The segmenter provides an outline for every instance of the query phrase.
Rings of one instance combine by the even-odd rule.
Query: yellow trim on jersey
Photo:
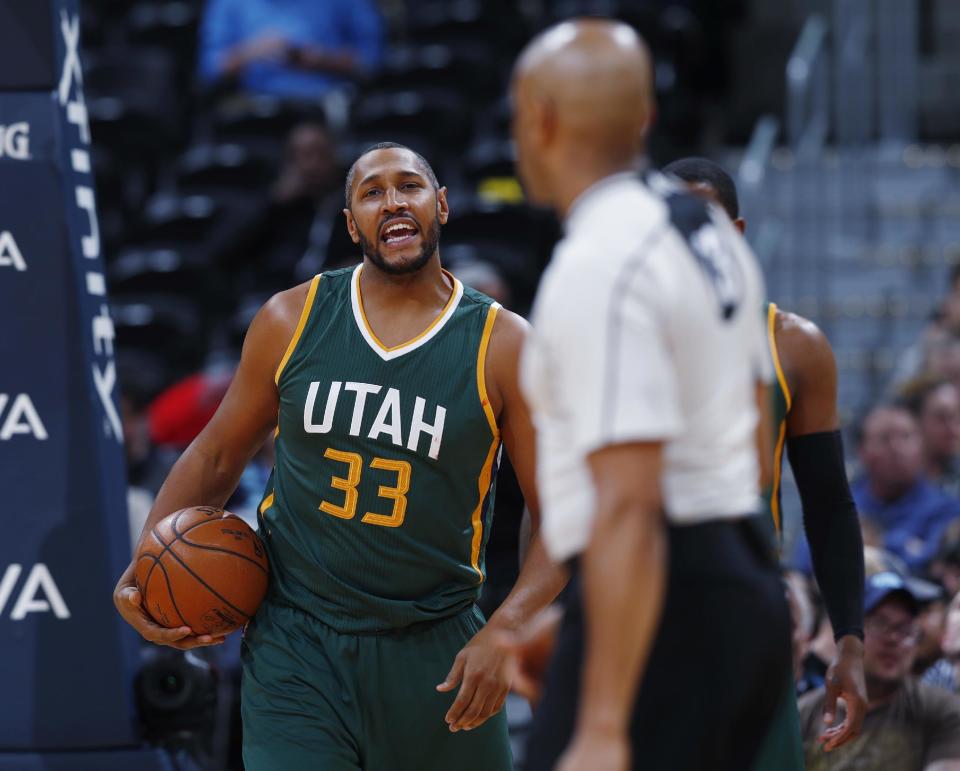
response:
[[[500,444],[500,433],[486,387],[485,366],[487,353],[495,322],[500,306],[495,303],[489,307],[483,329],[477,356],[477,384],[479,398],[493,436],[493,441],[478,479],[479,499],[478,504],[472,515],[473,535],[471,549],[471,565],[478,575],[481,583],[485,580],[479,561],[483,535],[483,504],[490,489],[493,464]]]
[[[499,430],[492,406],[489,401],[485,377],[485,365],[487,352],[493,328],[500,306],[493,303],[489,308],[485,322],[478,351],[477,368],[477,382],[480,401],[494,437],[499,437]]]
[[[781,420],[774,455],[773,480],[770,501],[771,512],[777,534],[781,534],[781,515],[779,498],[782,473],[782,461],[786,437],[786,419]],[[778,382],[786,403],[787,413],[791,409],[792,399],[788,384],[781,363],[775,337],[775,324],[777,308],[776,303],[768,303],[767,325],[768,343]]]
[[[274,381],[278,386],[280,377],[285,367],[293,353],[299,341],[307,322],[314,301],[321,275],[317,274],[311,282],[305,302],[296,329],[283,357],[275,373]]]
[[[259,511],[261,515],[268,509],[273,505],[275,499],[275,495],[272,491],[263,501],[260,506]]]
[[[781,531],[781,516],[779,498],[782,470],[782,459],[786,436],[786,421],[782,420],[780,426],[778,440],[775,448],[773,474],[773,478],[770,501],[770,508],[776,531],[779,537]]]
[[[495,435],[478,479],[479,497],[478,504],[472,516],[473,535],[471,549],[471,565],[478,575],[480,584],[484,582],[485,578],[479,564],[479,560],[483,534],[483,505],[490,489],[493,464],[499,448],[499,436]]]
[[[775,337],[775,323],[777,308],[776,304],[771,302],[768,306],[767,330],[769,346],[778,382],[785,399],[788,413],[792,404],[792,400],[788,384],[782,368]]]
[[[450,280],[452,287],[450,295],[446,303],[440,312],[427,328],[413,338],[392,347],[386,346],[376,335],[366,316],[363,303],[362,292],[359,280],[359,275],[362,270],[362,264],[357,270],[357,302],[359,311],[365,327],[372,340],[386,353],[390,353],[414,344],[421,340],[428,335],[440,324],[445,320],[458,294],[457,289],[457,279],[443,268],[442,273]]]

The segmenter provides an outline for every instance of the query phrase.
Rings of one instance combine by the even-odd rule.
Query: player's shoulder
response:
[[[826,336],[814,322],[798,314],[777,308],[774,321],[774,336],[778,354],[786,369],[790,370],[796,376],[800,376],[807,372],[818,373],[825,367],[835,367],[833,350]]]
[[[497,315],[493,327],[491,335],[491,348],[504,348],[519,351],[530,329],[530,325],[528,321],[518,314],[500,306],[497,311]]]
[[[909,704],[924,718],[932,720],[948,719],[955,724],[960,724],[960,698],[947,689],[936,686],[911,678],[903,687],[902,698]]]
[[[829,342],[820,328],[812,321],[798,314],[777,307],[774,322],[774,332],[779,346],[787,345],[798,350],[813,351],[830,348]]]
[[[461,303],[468,307],[474,307],[481,311],[497,303],[494,299],[483,293],[461,282],[462,288],[462,296]]]
[[[350,278],[357,269],[358,265],[349,265],[344,267],[322,272],[322,277],[328,281],[336,281]]]
[[[308,302],[310,296],[315,290],[321,277],[315,277],[292,288],[276,293],[265,302],[251,324],[251,331],[255,328],[262,328],[268,331],[281,332],[288,330],[292,331],[296,328]]]

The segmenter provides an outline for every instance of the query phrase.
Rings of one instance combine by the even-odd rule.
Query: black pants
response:
[[[784,686],[783,670],[789,667],[790,621],[783,586],[765,540],[754,522],[746,519],[669,528],[669,578],[661,625],[642,680],[631,724],[634,771],[746,771],[766,732]],[[528,747],[527,771],[551,771],[568,744],[573,730],[579,696],[585,632],[579,576],[576,569],[565,596],[566,614],[548,673],[544,695],[535,715]]]

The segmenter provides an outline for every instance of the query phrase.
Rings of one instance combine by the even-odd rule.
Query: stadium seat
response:
[[[140,2],[132,7],[125,21],[125,29],[129,41],[138,44],[155,45],[181,52],[193,51],[196,47],[196,32],[199,14],[198,9],[191,4],[182,0],[173,2]]]
[[[160,294],[188,296],[197,294],[205,282],[204,272],[200,266],[190,264],[182,253],[173,249],[133,248],[122,252],[113,260],[108,271],[108,281],[113,295],[120,297],[134,293],[154,292]]]
[[[398,91],[394,89],[368,91],[357,98],[352,111],[351,123],[356,132],[368,135],[379,134],[384,137],[390,137],[400,134],[419,136],[433,135],[438,145],[447,149],[462,148],[469,134],[469,110],[463,95],[456,90],[434,88],[428,89]]]
[[[193,371],[201,364],[206,346],[202,320],[198,307],[194,302],[180,298],[151,295],[116,299],[110,304],[116,330],[119,349],[143,349],[161,353],[172,377]]]
[[[513,144],[510,140],[491,137],[475,142],[468,151],[464,163],[464,175],[474,186],[483,180],[493,177],[513,177],[515,173]]]
[[[484,12],[483,4],[478,0],[455,0],[451,2],[422,2],[414,4],[408,17],[408,32],[411,38],[421,43],[432,42],[461,42],[465,40],[487,40],[494,39],[488,17]]]
[[[88,58],[84,75],[84,83],[94,140],[108,145],[114,151],[141,158],[144,150],[160,150],[172,147],[185,136],[184,111],[177,87],[175,62],[172,54],[158,48],[115,48],[102,51]]]
[[[491,46],[427,44],[423,45],[396,46],[389,50],[382,67],[374,82],[376,88],[385,90],[390,89],[416,90],[424,88],[437,88],[460,89],[479,96],[492,96],[500,93],[504,74],[496,64],[495,52]]]
[[[192,146],[182,155],[176,166],[176,185],[179,192],[184,193],[217,195],[217,193],[257,190],[268,184],[274,175],[272,164],[245,145],[231,144],[205,144]]]
[[[217,203],[209,196],[193,195],[182,196],[169,193],[158,193],[147,202],[140,225],[136,228],[135,235],[141,242],[159,245],[194,245],[203,240],[209,235],[218,211]]]
[[[257,143],[274,142],[284,139],[293,127],[303,121],[324,121],[325,117],[320,107],[295,103],[267,96],[258,96],[223,104],[216,108],[212,117],[212,122],[214,135],[219,141],[237,141]]]

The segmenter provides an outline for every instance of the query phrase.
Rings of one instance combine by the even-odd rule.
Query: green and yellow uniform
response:
[[[503,713],[471,732],[450,733],[443,719],[456,693],[437,693],[458,652],[484,623],[474,604],[484,578],[484,551],[492,516],[500,438],[484,379],[484,363],[498,305],[454,279],[450,301],[431,326],[415,339],[389,349],[377,339],[364,314],[359,278],[362,268],[347,268],[314,278],[296,331],[276,374],[280,400],[274,469],[260,508],[260,531],[271,560],[271,587],[266,601],[247,631],[243,648],[244,758],[248,771],[264,769],[417,769],[506,769],[512,766]]]
[[[767,309],[767,327],[769,346],[777,381],[771,389],[772,401],[771,405],[774,445],[773,483],[764,498],[769,517],[764,518],[769,527],[770,538],[779,548],[783,527],[780,496],[783,454],[786,442],[786,420],[792,405],[792,398],[781,363],[775,337],[776,304],[769,303]],[[753,771],[804,771],[804,758],[799,716],[792,671],[788,674],[789,684],[776,715],[753,765]]]
[[[773,483],[765,496],[766,507],[770,515],[767,521],[771,528],[771,535],[779,545],[782,537],[782,524],[780,493],[781,489],[782,463],[786,440],[786,419],[792,405],[792,399],[787,381],[781,363],[775,337],[775,323],[777,307],[774,303],[769,303],[767,309],[767,329],[769,348],[777,381],[771,389],[771,407],[774,447]]]

